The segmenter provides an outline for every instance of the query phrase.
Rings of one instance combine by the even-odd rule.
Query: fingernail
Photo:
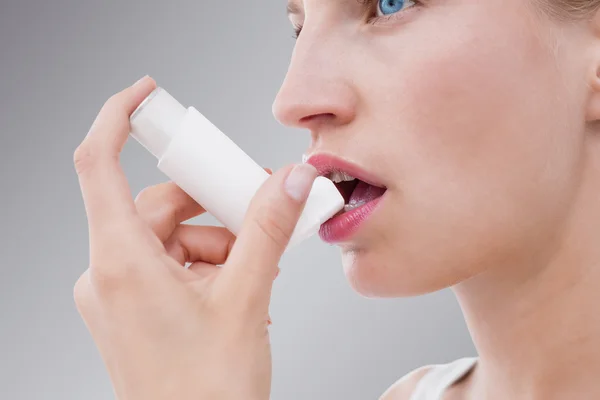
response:
[[[308,197],[314,181],[318,174],[316,168],[309,164],[300,164],[295,166],[289,174],[284,184],[285,190],[290,197],[299,202],[304,202]]]
[[[139,84],[149,77],[150,76],[146,75],[144,76],[135,82],[132,86],[135,86]]]

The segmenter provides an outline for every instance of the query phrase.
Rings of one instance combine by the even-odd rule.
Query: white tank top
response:
[[[447,389],[467,374],[475,365],[477,361],[477,357],[468,357],[459,359],[450,363],[441,365],[434,365],[421,379],[417,385],[410,399],[411,400],[441,400],[444,393]]]

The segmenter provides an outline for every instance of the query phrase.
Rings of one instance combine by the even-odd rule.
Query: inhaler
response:
[[[259,188],[268,179],[269,174],[253,160],[229,138],[193,107],[186,108],[162,88],[158,87],[138,107],[130,117],[131,135],[158,159],[158,168],[191,197],[236,236],[239,234],[244,218],[253,197]],[[288,245],[288,249],[317,233],[321,225],[344,207],[344,199],[331,180],[318,176],[314,182],[303,212],[296,226]]]

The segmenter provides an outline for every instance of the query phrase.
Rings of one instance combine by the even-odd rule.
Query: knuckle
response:
[[[160,215],[170,218],[175,216],[180,210],[182,206],[174,194],[170,185],[162,184],[151,186],[145,188],[136,196],[135,203],[139,211],[146,213],[153,213],[160,212]]]
[[[110,294],[122,290],[138,280],[139,276],[136,266],[137,263],[132,260],[124,259],[116,262],[103,264],[96,264],[90,268],[90,280],[98,294]]]
[[[77,148],[74,153],[73,158],[75,169],[78,175],[83,175],[97,168],[99,164],[109,165],[110,164],[119,164],[118,153],[113,153],[105,148],[94,145],[86,139]]]
[[[290,217],[285,214],[281,209],[272,205],[265,205],[258,208],[255,219],[255,222],[258,228],[277,245],[282,246],[286,244],[291,238],[293,224]]]
[[[143,189],[139,192],[135,199],[135,203],[138,205],[144,206],[149,203],[151,202],[151,201],[155,196],[155,194],[157,186],[155,184],[154,186],[150,186]]]
[[[143,269],[140,264],[143,264],[157,256],[153,252],[145,250],[143,255],[138,251],[133,250],[140,248],[138,239],[135,233],[124,235],[122,229],[116,224],[108,224],[104,228],[102,235],[105,239],[93,241],[93,245],[91,249],[91,262],[89,270],[89,280],[92,284],[94,288],[101,290],[105,289],[112,290],[123,287],[136,282],[140,279]]]
[[[103,109],[111,109],[115,108],[120,107],[123,101],[123,92],[119,92],[112,95],[108,98],[104,104]]]
[[[94,154],[91,149],[89,144],[84,142],[78,146],[74,153],[73,159],[76,171],[79,175],[83,174],[92,168],[95,162]]]
[[[136,196],[135,203],[138,210],[145,214],[153,215],[161,220],[179,220],[181,216],[185,215],[188,208],[192,205],[191,200],[187,194],[185,194],[181,188],[171,182],[168,182],[148,187],[144,189]]]
[[[136,203],[162,203],[171,199],[172,196],[170,188],[167,184],[163,183],[155,185],[149,186],[140,191],[136,198]]]
[[[89,302],[90,298],[89,279],[89,270],[87,270],[77,281],[74,286],[73,291],[73,295],[76,306],[79,311],[84,310]]]
[[[118,118],[122,117],[124,113],[124,107],[126,103],[126,97],[124,92],[118,92],[109,97],[105,102],[101,108],[97,118],[96,124],[104,125],[108,122]]]

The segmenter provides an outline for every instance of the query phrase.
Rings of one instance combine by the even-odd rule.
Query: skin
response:
[[[275,117],[285,125],[309,129],[313,140],[307,154],[328,153],[349,160],[376,176],[388,189],[378,209],[350,241],[340,244],[345,272],[353,289],[367,297],[407,297],[452,287],[459,300],[481,359],[474,371],[445,395],[447,399],[535,399],[600,398],[600,313],[600,245],[600,134],[596,125],[600,115],[600,16],[576,22],[551,21],[533,3],[521,0],[430,0],[402,13],[402,17],[372,25],[365,21],[366,6],[352,0],[294,0],[293,25],[303,25],[285,81],[273,105]],[[128,116],[155,84],[147,78],[109,100],[74,157],[90,225],[90,267],[77,284],[75,294],[78,307],[103,356],[119,399],[268,399],[271,373],[267,328],[270,287],[281,255],[303,203],[285,196],[284,181],[291,167],[275,173],[256,197],[243,233],[236,241],[227,232],[204,227],[186,228],[179,224],[202,211],[172,183],[147,189],[133,202],[117,160],[128,131]],[[384,394],[383,399],[407,399],[427,368],[422,368],[401,379]],[[191,272],[180,267],[185,261],[195,262]],[[271,207],[279,201],[287,207]]]
[[[110,98],[103,107],[87,136],[75,152],[74,159],[88,218],[90,238],[90,265],[75,286],[75,303],[95,341],[105,363],[117,397],[121,400],[198,399],[269,399],[271,364],[268,309],[272,283],[278,272],[277,264],[290,238],[317,173],[313,166],[286,167],[271,176],[254,197],[240,233],[236,238],[224,228],[183,225],[185,221],[205,211],[172,182],[145,189],[134,202],[118,160],[118,156],[130,132],[129,116],[157,84],[150,78],[146,78]],[[192,263],[186,270],[186,262]]]
[[[400,12],[401,17],[374,26],[365,22],[364,6],[352,1],[295,0],[290,17],[293,24],[303,26],[286,79],[274,105],[275,116],[285,125],[309,129],[313,139],[308,154],[329,153],[345,158],[374,174],[388,189],[380,207],[349,242],[341,244],[345,272],[355,290],[368,297],[398,297],[421,294],[452,286],[458,297],[481,359],[474,372],[445,396],[450,399],[529,399],[600,398],[600,315],[596,312],[600,299],[600,206],[600,136],[597,128],[600,45],[598,17],[570,23],[552,21],[530,2],[514,0],[475,2],[467,0],[432,0]],[[422,369],[401,381],[383,397],[406,399],[423,373]]]

